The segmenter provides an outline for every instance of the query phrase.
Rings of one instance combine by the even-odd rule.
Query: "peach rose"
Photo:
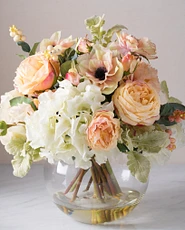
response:
[[[21,93],[25,95],[32,95],[36,92],[38,91],[42,91],[50,88],[53,84],[55,79],[55,75],[58,75],[57,71],[59,70],[58,65],[57,63],[52,63],[48,60],[41,54],[35,54],[37,55],[30,56],[23,60],[20,65],[17,69],[16,72],[16,76],[14,80],[15,88]]]
[[[107,151],[116,147],[117,145],[117,141],[119,137],[120,131],[120,124],[118,119],[113,118],[114,116],[113,112],[109,111],[100,111],[96,113],[87,130],[87,137],[89,145],[92,149],[97,150],[105,150]]]
[[[112,98],[115,108],[117,114],[118,114],[122,121],[126,123],[134,126],[139,125],[144,125],[148,126],[153,124],[155,121],[159,119],[160,107],[160,98],[157,92],[152,86],[147,84],[143,82],[136,81],[130,82],[132,81],[127,81],[126,84],[122,84],[115,92]]]

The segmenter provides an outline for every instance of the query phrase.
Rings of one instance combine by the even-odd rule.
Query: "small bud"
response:
[[[26,39],[27,38],[23,35],[22,37],[21,35],[21,41],[25,41]]]
[[[17,35],[12,39],[16,42],[20,41],[20,37],[21,36]]]
[[[10,36],[13,37],[16,35],[15,32],[10,32]]]

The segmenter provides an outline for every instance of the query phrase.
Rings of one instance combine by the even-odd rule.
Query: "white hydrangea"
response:
[[[24,95],[20,94],[17,90],[13,90],[9,92],[8,92],[1,96],[0,113],[0,121],[3,120],[7,123],[10,124],[12,124],[25,121],[25,117],[33,113],[34,112],[32,108],[29,104],[24,103],[13,106],[10,105],[10,100],[16,97],[22,96]]]
[[[96,153],[88,148],[86,133],[87,128],[95,112],[106,107],[113,111],[113,106],[110,104],[104,106],[101,104],[105,99],[98,86],[93,85],[88,81],[81,82],[76,88],[67,80],[65,80],[60,83],[59,87],[55,92],[49,91],[44,93],[39,96],[39,105],[38,110],[34,112],[31,116],[27,117],[26,122],[27,138],[31,146],[36,149],[41,147],[41,151],[40,155],[47,158],[50,163],[56,160],[62,160],[69,164],[75,162],[75,166],[87,169],[92,165],[90,160],[92,156],[96,155]],[[106,162],[108,152],[99,152],[96,160],[100,163]]]

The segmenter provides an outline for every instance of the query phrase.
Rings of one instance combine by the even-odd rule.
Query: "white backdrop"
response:
[[[159,76],[160,80],[167,79],[171,95],[177,97],[185,103],[185,75],[184,71],[185,63],[185,0],[115,0],[111,1],[103,0],[64,0],[0,0],[0,94],[4,94],[7,91],[13,89],[12,81],[15,75],[14,72],[20,61],[19,57],[15,55],[21,52],[9,36],[9,26],[15,24],[18,28],[22,29],[27,38],[27,42],[31,44],[44,38],[48,38],[54,32],[61,29],[63,37],[71,35],[75,36],[83,36],[87,33],[84,24],[84,19],[94,15],[100,15],[105,14],[106,24],[107,28],[116,24],[123,24],[129,29],[129,33],[133,34],[138,37],[148,36],[157,46],[159,59],[151,63],[159,70]],[[173,152],[170,162],[177,163],[185,163],[185,148],[181,148]],[[11,157],[5,152],[3,147],[0,144],[0,163],[5,163],[10,162]]]

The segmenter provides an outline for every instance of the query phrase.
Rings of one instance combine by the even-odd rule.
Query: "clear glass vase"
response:
[[[124,157],[123,158],[109,160],[106,164],[100,166],[94,165],[88,170],[77,169],[72,165],[68,165],[61,161],[54,164],[45,163],[44,174],[47,188],[52,197],[54,202],[59,209],[77,221],[90,224],[100,224],[117,220],[123,218],[135,208],[140,202],[147,189],[148,183],[141,183],[132,176],[126,165]]]

